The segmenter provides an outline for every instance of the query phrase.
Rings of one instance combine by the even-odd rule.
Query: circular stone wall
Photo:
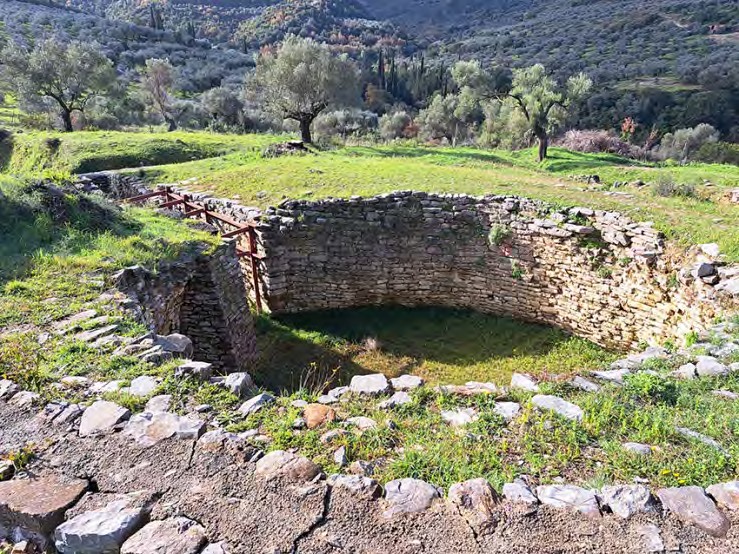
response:
[[[258,227],[260,248],[262,295],[272,312],[292,312],[386,304],[462,307],[557,326],[610,348],[628,349],[642,342],[682,335],[711,321],[720,310],[714,285],[721,279],[696,279],[684,271],[681,275],[663,258],[664,238],[649,224],[638,224],[619,214],[580,208],[559,210],[542,203],[516,197],[477,197],[404,192],[363,199],[329,200],[315,202],[289,201],[264,213]]]

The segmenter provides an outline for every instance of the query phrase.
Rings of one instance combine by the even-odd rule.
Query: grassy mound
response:
[[[0,157],[0,170],[15,174],[28,175],[43,175],[53,177],[61,175],[127,168],[134,168],[151,165],[174,164],[251,150],[260,150],[277,139],[268,135],[224,135],[204,133],[177,132],[173,133],[132,133],[105,132],[50,133],[44,132],[16,133],[6,140],[6,144]]]
[[[105,302],[95,300],[107,289],[109,276],[119,269],[136,264],[154,267],[161,260],[173,260],[185,252],[217,240],[209,234],[194,230],[187,224],[159,216],[148,210],[140,209],[121,210],[110,204],[55,188],[0,178],[0,376],[5,376],[32,390],[44,391],[44,386],[56,372],[84,372],[88,370],[117,372],[131,361],[115,362],[98,350],[75,342],[68,337],[49,337],[46,341],[39,339],[53,321],[79,312],[91,303],[103,315],[118,317]],[[124,320],[121,324],[125,334],[135,335],[145,331],[134,322]]]
[[[265,207],[279,203],[285,198],[312,199],[358,195],[366,196],[399,190],[477,194],[514,194],[547,201],[562,206],[580,205],[623,212],[640,221],[651,221],[671,238],[684,245],[717,242],[730,260],[739,262],[739,210],[720,200],[728,188],[739,187],[739,167],[728,165],[694,164],[686,166],[664,166],[641,164],[611,155],[585,154],[554,148],[544,164],[535,163],[534,151],[487,151],[468,148],[446,148],[391,146],[369,147],[349,147],[316,155],[294,156],[266,159],[255,153],[237,153],[211,159],[146,169],[146,178],[153,182],[171,182],[194,178],[191,188],[240,199],[245,204]],[[587,185],[587,176],[600,176],[601,185]],[[623,186],[636,180],[651,184],[645,187]]]

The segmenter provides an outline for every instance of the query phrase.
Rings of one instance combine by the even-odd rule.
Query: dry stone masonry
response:
[[[199,252],[173,263],[161,264],[156,273],[138,266],[124,269],[115,276],[116,287],[129,296],[128,308],[153,331],[165,334],[176,331],[187,336],[192,342],[194,356],[200,361],[210,363],[213,370],[221,373],[250,369],[256,357],[256,338],[242,273],[235,252],[235,241],[230,241],[216,248],[214,252]]]
[[[464,195],[399,192],[368,198],[288,201],[265,212],[258,227],[262,268],[262,294],[272,312],[294,312],[378,304],[455,306],[557,326],[605,346],[629,350],[641,342],[673,338],[704,327],[727,307],[736,309],[739,304],[739,268],[724,267],[712,244],[690,253],[690,258],[673,263],[667,254],[663,237],[648,223],[636,223],[620,214],[583,208],[559,209],[543,203],[511,196],[472,197]]]

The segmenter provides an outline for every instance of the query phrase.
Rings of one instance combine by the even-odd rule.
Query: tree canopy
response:
[[[302,140],[307,143],[312,143],[311,124],[319,114],[330,107],[339,107],[357,104],[360,99],[358,73],[355,65],[346,57],[333,55],[328,47],[312,40],[291,36],[278,49],[265,51],[258,57],[256,72],[253,80],[247,86],[252,85],[255,93],[261,100],[266,108],[278,116],[296,121],[300,126]]]
[[[76,111],[83,112],[91,99],[110,90],[115,85],[116,75],[110,60],[100,52],[96,44],[76,41],[66,43],[51,38],[40,42],[30,49],[11,41],[0,53],[0,78],[5,87],[14,91],[19,99],[44,98],[54,101],[58,107],[65,131],[73,132],[72,113]]]

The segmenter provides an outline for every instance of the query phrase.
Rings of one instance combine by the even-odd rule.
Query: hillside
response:
[[[253,64],[253,58],[238,51],[222,48],[214,48],[210,41],[194,39],[181,32],[162,30],[88,13],[42,0],[8,0],[3,2],[3,9],[0,15],[0,45],[9,39],[26,43],[46,37],[57,37],[63,40],[78,40],[98,43],[105,54],[115,63],[120,74],[125,77],[131,71],[141,66],[150,58],[165,58],[180,69],[180,88],[185,91],[201,91],[218,85],[225,79],[240,82],[246,69]]]

